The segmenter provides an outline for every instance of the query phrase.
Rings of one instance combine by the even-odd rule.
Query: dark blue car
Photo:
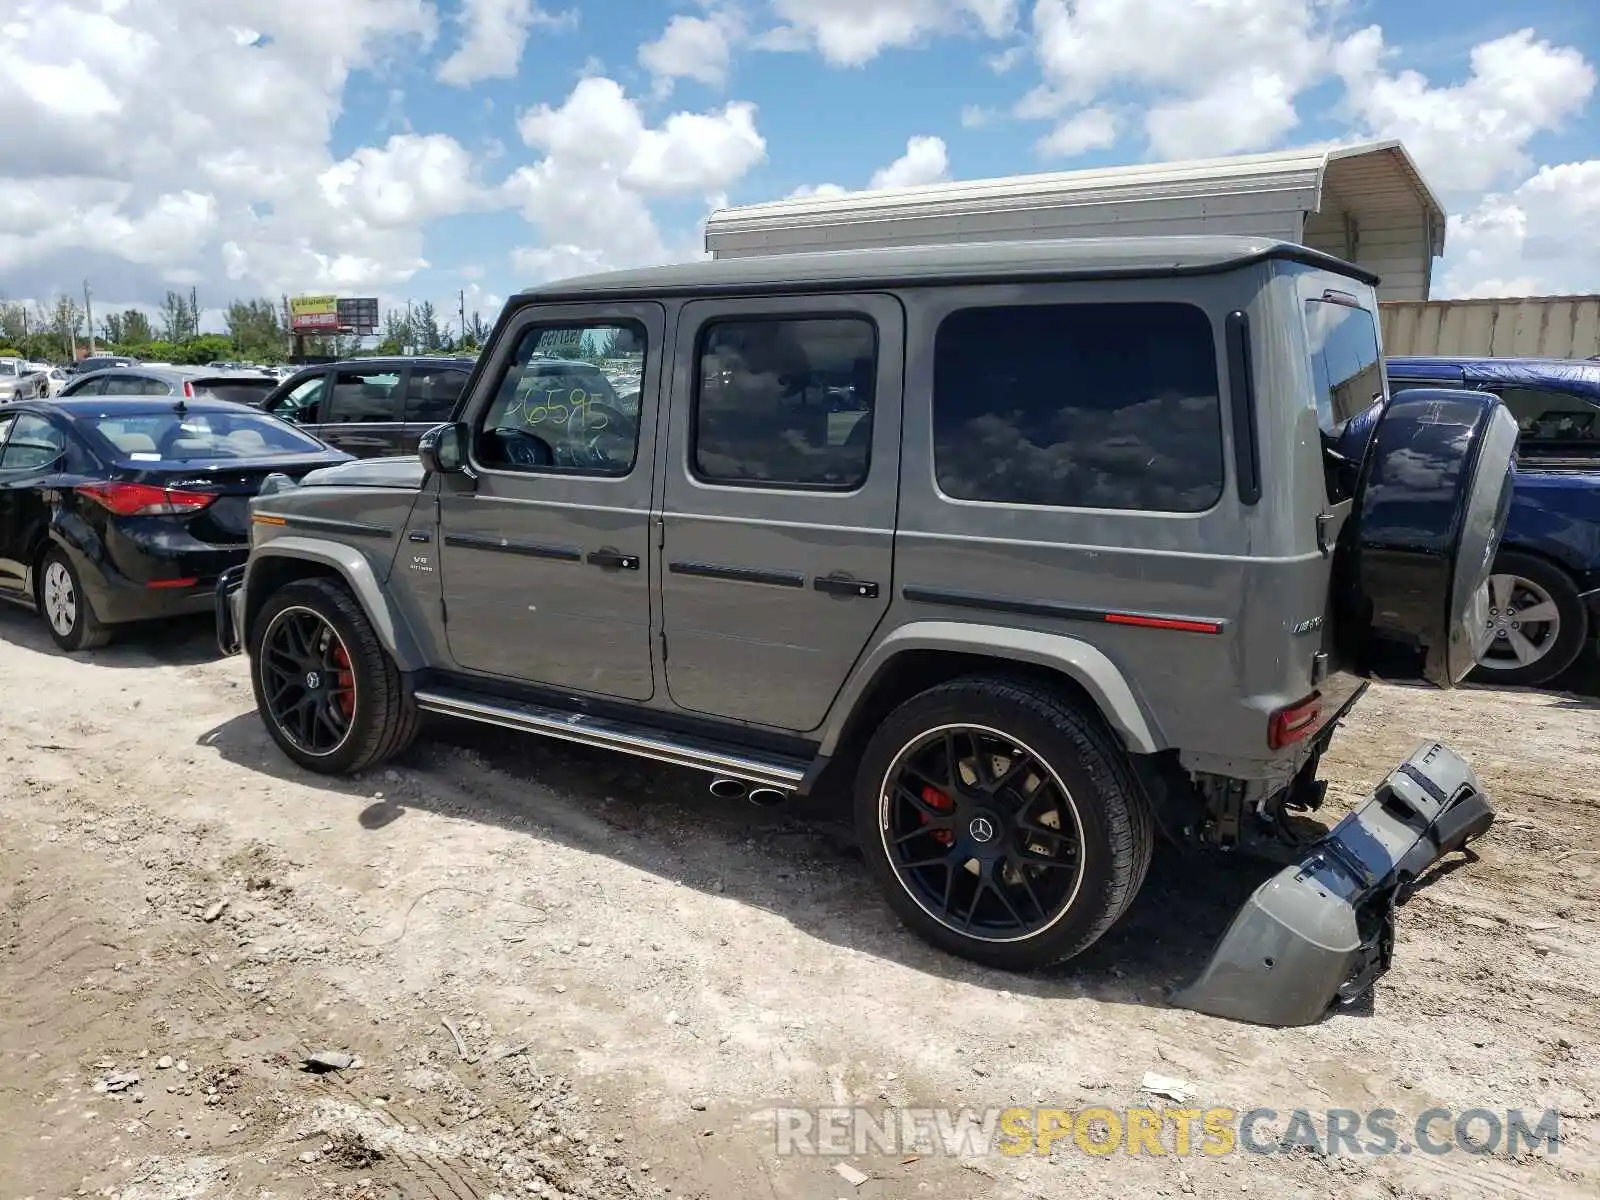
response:
[[[1386,362],[1391,394],[1409,387],[1461,387],[1497,393],[1519,422],[1518,473],[1507,527],[1491,581],[1491,620],[1496,636],[1480,662],[1479,677],[1507,684],[1541,685],[1569,668],[1600,623],[1600,361],[1418,357],[1395,357]]]

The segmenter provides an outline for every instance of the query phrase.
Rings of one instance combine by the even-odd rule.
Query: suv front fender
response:
[[[1151,723],[1121,671],[1101,650],[1082,640],[1062,635],[1001,626],[939,621],[917,621],[899,627],[876,645],[851,674],[823,730],[820,755],[833,755],[857,706],[898,656],[909,652],[936,651],[1045,668],[1066,676],[1082,687],[1129,752],[1148,755],[1167,748],[1166,741]]]
[[[365,613],[384,649],[392,656],[401,671],[416,671],[427,665],[409,626],[377,578],[370,560],[359,550],[343,543],[323,539],[290,535],[277,537],[254,548],[248,560],[243,587],[244,601],[240,637],[244,637],[269,594],[298,577],[335,575],[350,589]],[[294,571],[295,563],[309,564],[310,570]]]

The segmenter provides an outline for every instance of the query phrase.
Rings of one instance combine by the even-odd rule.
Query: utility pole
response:
[[[466,339],[464,288],[459,292],[458,303],[458,312],[460,337],[459,341],[463,346]]]
[[[86,278],[83,283],[83,289],[85,304],[86,322],[89,340],[89,346],[88,353],[91,358],[96,355],[95,331],[89,282]]]

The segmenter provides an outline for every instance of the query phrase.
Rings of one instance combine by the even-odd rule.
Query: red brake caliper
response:
[[[338,690],[335,699],[340,711],[348,718],[352,715],[354,702],[353,689],[353,673],[350,668],[351,664],[347,653],[343,646],[334,646],[334,660],[339,669],[336,676]]]
[[[923,801],[930,807],[940,812],[948,812],[954,808],[953,803],[945,793],[930,785],[925,785],[920,794]],[[948,846],[953,843],[954,837],[952,831],[945,829],[932,831],[934,839],[942,845]],[[932,819],[926,812],[919,814],[921,823],[925,825],[930,824]]]

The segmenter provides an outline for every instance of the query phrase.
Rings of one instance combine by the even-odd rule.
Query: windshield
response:
[[[85,423],[122,458],[138,463],[185,462],[300,456],[325,452],[328,448],[320,442],[267,415],[245,409],[236,413],[211,411],[179,413],[170,408],[162,411],[104,414],[89,418]]]
[[[18,365],[14,360],[0,360],[0,376],[6,376],[13,377],[19,374]]]
[[[244,378],[193,379],[192,386],[196,396],[212,398],[247,405],[257,405],[277,384],[276,380],[269,378],[254,379]]]

